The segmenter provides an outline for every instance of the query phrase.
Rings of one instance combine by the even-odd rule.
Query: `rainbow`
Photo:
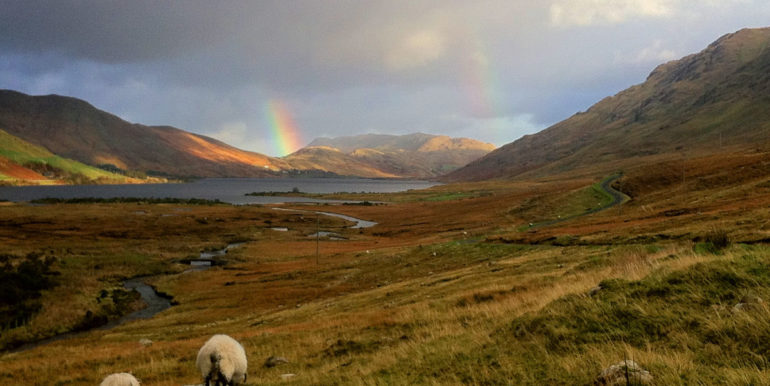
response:
[[[287,155],[301,148],[302,144],[299,133],[290,113],[285,104],[279,100],[271,99],[266,105],[266,113],[277,150],[281,156]]]
[[[500,115],[500,109],[498,104],[499,94],[495,87],[498,83],[495,72],[493,71],[487,51],[480,39],[476,39],[473,43],[468,45],[464,59],[461,63],[463,76],[463,85],[472,113],[477,116],[482,117],[494,117]]]
[[[498,126],[494,128],[496,139],[492,142],[499,143],[506,143],[511,141],[507,125],[500,126],[506,115],[503,99],[504,94],[500,89],[501,84],[493,65],[493,59],[481,38],[476,34],[470,34],[471,38],[465,44],[465,51],[464,60],[460,60],[461,85],[469,110],[474,117],[487,121],[488,125]]]
[[[463,85],[470,110],[473,115],[477,117],[487,117],[494,116],[496,112],[496,108],[494,102],[494,95],[487,77],[487,65],[482,57],[478,52],[466,58],[463,63]]]

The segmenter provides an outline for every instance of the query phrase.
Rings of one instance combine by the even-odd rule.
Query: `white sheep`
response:
[[[214,385],[231,385],[242,384],[246,382],[247,359],[243,347],[235,340],[228,335],[218,334],[211,337],[201,348],[197,356],[196,364],[202,375],[206,386],[210,386],[212,381]]]
[[[106,376],[100,384],[100,386],[139,386],[140,382],[131,374],[127,373],[116,373]]]

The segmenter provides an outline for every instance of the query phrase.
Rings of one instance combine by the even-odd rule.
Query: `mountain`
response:
[[[86,165],[76,161],[57,156],[41,147],[27,142],[0,129],[0,184],[7,185],[74,183],[122,183],[141,182],[137,179],[120,175]]]
[[[291,164],[293,168],[300,170],[314,170],[331,172],[335,174],[346,176],[358,176],[374,178],[394,178],[399,176],[394,174],[385,172],[356,158],[337,149],[325,146],[310,146],[301,149],[284,158],[286,161]]]
[[[274,176],[277,171],[289,167],[283,161],[260,154],[241,150],[211,138],[191,133],[169,126],[148,126],[129,123],[111,114],[97,109],[86,102],[75,98],[54,95],[32,96],[9,90],[0,90],[0,129],[62,157],[70,158],[89,165],[99,165],[118,170],[139,171],[163,175],[207,177],[253,177]]]
[[[324,146],[334,148],[346,153],[350,153],[358,149],[362,149],[366,148],[391,151],[401,150],[416,151],[422,144],[437,136],[420,133],[405,135],[367,134],[362,135],[331,138],[324,137],[313,140],[307,147]]]
[[[400,135],[369,135],[335,138],[319,138],[308,146],[284,158],[275,158],[239,149],[214,139],[168,126],[148,126],[130,123],[76,98],[55,95],[31,96],[11,90],[0,90],[0,130],[61,157],[120,173],[157,175],[181,177],[257,177],[278,176],[288,172],[293,175],[336,175],[383,178],[425,178],[434,177],[460,167],[492,150],[495,146],[468,139],[422,134]]]
[[[466,138],[455,138],[419,133],[406,135],[391,135],[371,134],[344,137],[315,139],[306,147],[284,158],[289,163],[296,168],[309,168],[334,172],[340,174],[373,177],[432,178],[460,167],[486,154],[494,149],[494,145]]]
[[[630,87],[614,96],[603,99],[585,112],[579,113],[536,134],[525,136],[445,176],[447,181],[464,181],[546,175],[589,167],[607,170],[636,162],[646,157],[675,156],[680,158],[701,153],[713,152],[723,148],[752,148],[760,145],[767,146],[770,135],[770,28],[746,29],[723,36],[699,53],[660,65],[648,77],[644,83]]]

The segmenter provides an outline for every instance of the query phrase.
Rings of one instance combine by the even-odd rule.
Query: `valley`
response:
[[[240,341],[247,355],[249,384],[451,384],[770,384],[770,220],[770,93],[770,27],[728,33],[697,53],[658,65],[645,80],[543,130],[497,148],[481,141],[420,133],[320,138],[284,157],[270,157],[172,127],[135,125],[74,98],[0,92],[0,183],[66,184],[161,181],[168,177],[276,177],[276,190],[240,178],[228,182],[242,189],[228,196],[216,179],[174,186],[179,195],[157,195],[24,199],[0,202],[0,364],[0,384],[95,384],[112,372],[131,372],[146,385],[198,384],[202,378],[195,365],[197,349],[213,334],[227,334]],[[138,294],[124,284],[142,282],[171,305],[148,318],[115,322],[147,306]],[[361,179],[323,178],[327,190],[303,193],[298,176],[394,178],[375,183],[402,187],[375,194]],[[290,115],[271,99],[273,126],[293,129]],[[643,369],[609,378],[606,373],[629,359]],[[498,122],[489,109],[478,109],[476,118]],[[439,179],[445,184],[405,181],[404,177]],[[221,196],[203,196],[201,186]]]
[[[770,324],[764,269],[770,258],[768,215],[770,203],[768,148],[751,154],[726,152],[687,160],[685,181],[674,160],[661,160],[659,165],[629,169],[612,185],[632,198],[627,202],[605,210],[530,229],[529,224],[591,211],[596,202],[592,187],[606,178],[587,168],[581,171],[585,177],[450,184],[417,191],[382,194],[331,194],[325,197],[377,201],[383,205],[321,205],[322,210],[378,222],[372,228],[352,229],[345,219],[311,215],[256,206],[121,203],[45,205],[45,210],[24,204],[3,204],[1,243],[18,256],[37,251],[57,258],[53,268],[61,273],[58,286],[43,293],[41,310],[25,326],[3,333],[2,345],[43,337],[81,323],[87,312],[111,318],[116,302],[110,295],[126,277],[147,276],[154,287],[173,298],[173,306],[148,320],[137,320],[107,331],[97,330],[22,352],[2,354],[1,380],[8,383],[21,377],[34,383],[97,383],[104,373],[129,370],[146,384],[197,383],[193,354],[209,335],[224,332],[242,341],[250,361],[249,379],[261,384],[406,383],[480,384],[514,379],[523,384],[550,382],[591,383],[604,367],[632,357],[661,383],[768,381],[770,375],[751,358],[762,353],[761,334]],[[221,257],[222,263],[204,271],[188,272],[180,260],[234,242],[244,243]],[[315,227],[344,236],[345,240],[321,239],[316,257]],[[262,366],[269,356],[283,356],[290,362],[276,367]],[[668,307],[657,307],[661,293],[668,293]],[[732,310],[739,303],[749,304],[744,312]],[[134,303],[119,311],[125,313],[142,305]],[[285,208],[308,210],[308,206],[293,204]]]

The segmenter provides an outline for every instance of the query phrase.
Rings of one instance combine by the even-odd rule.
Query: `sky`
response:
[[[152,125],[169,125],[222,140],[236,147],[280,157],[318,138],[370,133],[391,134],[425,133],[473,138],[500,146],[556,123],[632,85],[641,83],[657,65],[700,51],[722,35],[744,28],[770,26],[770,3],[766,0],[458,0],[297,0],[221,1],[199,0],[0,0],[0,87],[35,95],[57,94],[77,97],[131,122]]]

